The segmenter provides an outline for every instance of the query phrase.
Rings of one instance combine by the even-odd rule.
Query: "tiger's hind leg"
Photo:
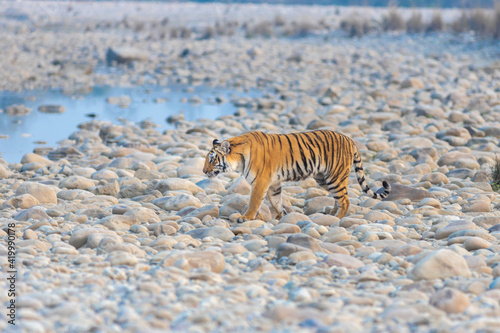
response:
[[[271,205],[276,212],[277,213],[277,217],[275,217],[279,220],[280,219],[287,214],[286,210],[284,208],[282,200],[282,190],[281,185],[282,184],[278,183],[270,186],[267,192],[268,199]]]
[[[333,215],[335,212],[335,216],[341,219],[346,216],[350,206],[350,202],[349,198],[347,194],[347,190],[346,189],[345,194],[339,196],[337,195],[333,195],[336,200],[335,208],[336,207],[332,212]]]
[[[346,216],[350,206],[350,202],[347,189],[348,183],[348,179],[349,173],[344,174],[346,175],[342,175],[340,179],[332,179],[330,178],[325,180],[325,184],[324,186],[328,191],[332,192],[333,196],[335,200],[335,206],[330,215],[334,215],[340,219]]]

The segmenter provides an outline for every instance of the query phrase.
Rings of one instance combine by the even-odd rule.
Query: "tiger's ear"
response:
[[[218,139],[214,139],[213,141],[213,145],[214,147],[220,145],[221,143]]]
[[[224,154],[228,154],[230,151],[230,145],[229,141],[225,140],[221,143],[221,150]]]

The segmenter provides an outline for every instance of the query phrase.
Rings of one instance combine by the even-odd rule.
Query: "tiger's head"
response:
[[[231,170],[231,166],[228,162],[227,157],[230,152],[230,143],[226,140],[222,142],[216,139],[213,142],[213,148],[210,150],[205,159],[205,163],[203,168],[203,172],[210,178],[217,176],[220,172],[227,172]]]

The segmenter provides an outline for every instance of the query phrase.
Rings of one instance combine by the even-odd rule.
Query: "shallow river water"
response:
[[[139,122],[145,120],[150,120],[159,125],[158,131],[173,127],[166,122],[166,118],[175,114],[183,113],[186,120],[190,121],[202,118],[214,119],[221,116],[235,113],[236,107],[229,101],[235,97],[255,96],[255,92],[246,92],[202,86],[188,88],[179,86],[169,87],[147,87],[141,86],[128,88],[106,87],[94,87],[91,93],[84,95],[64,95],[61,90],[13,92],[6,91],[0,92],[0,107],[4,112],[0,113],[0,156],[9,163],[18,163],[25,153],[32,152],[34,148],[47,146],[56,147],[59,140],[65,139],[72,133],[77,130],[77,125],[91,119],[105,120],[117,123],[124,119],[133,122]],[[29,114],[22,116],[9,116],[5,111],[8,105],[23,104],[32,110]],[[107,97],[113,97],[127,95],[132,99],[128,107],[121,107],[107,102]],[[62,105],[66,111],[62,113],[44,113],[37,110],[40,105]],[[199,103],[188,101],[194,98],[199,99]],[[221,99],[222,103],[215,102],[217,97]]]

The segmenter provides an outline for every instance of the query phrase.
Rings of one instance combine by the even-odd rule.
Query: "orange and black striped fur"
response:
[[[390,192],[390,185],[384,181],[383,188],[375,192],[368,187],[365,178],[359,151],[352,139],[342,134],[327,130],[287,134],[267,134],[260,132],[247,133],[221,142],[217,140],[213,140],[213,147],[206,157],[203,172],[210,178],[217,176],[220,172],[236,171],[241,173],[252,186],[250,200],[247,211],[241,216],[236,218],[237,222],[254,219],[266,194],[273,208],[278,214],[278,219],[287,214],[283,207],[281,192],[281,183],[285,181],[300,181],[312,176],[319,185],[332,192],[336,203],[332,213],[341,218],[345,216],[350,205],[347,188],[352,164],[354,164],[358,181],[365,193],[376,199],[386,198]]]

